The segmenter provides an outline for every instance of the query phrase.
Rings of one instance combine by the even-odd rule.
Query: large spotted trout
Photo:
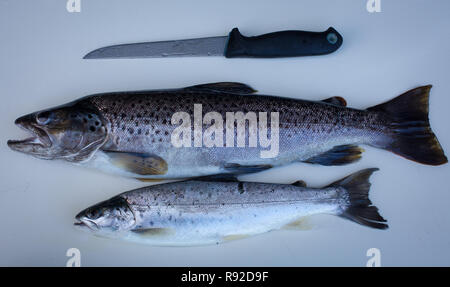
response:
[[[340,165],[354,162],[361,157],[362,150],[358,145],[367,145],[391,151],[406,158],[423,164],[438,165],[446,163],[447,159],[429,124],[428,115],[428,99],[431,86],[423,86],[409,91],[385,103],[363,110],[348,108],[343,98],[335,97],[321,101],[311,101],[254,94],[254,90],[245,84],[228,82],[199,85],[180,89],[131,92],[120,92],[91,95],[61,106],[29,114],[17,119],[16,124],[35,135],[22,141],[12,140],[7,142],[11,149],[45,159],[59,159],[78,164],[92,167],[124,176],[146,179],[185,178],[218,174],[237,174],[254,172],[294,162],[304,162],[323,165]]]
[[[330,214],[342,217],[372,228],[384,229],[388,227],[385,220],[378,212],[377,207],[373,206],[368,197],[370,185],[368,178],[376,169],[366,169],[353,174],[323,188],[309,188],[299,182],[292,184],[275,184],[232,181],[205,181],[191,180],[150,186],[126,192],[88,208],[79,213],[74,224],[99,236],[117,238],[146,244],[179,246],[213,244],[263,233],[269,231],[284,228],[304,228],[308,217],[315,214]]]

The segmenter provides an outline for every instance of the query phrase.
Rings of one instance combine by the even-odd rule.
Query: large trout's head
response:
[[[108,200],[101,202],[82,211],[75,217],[76,220],[75,225],[96,233],[114,233],[122,231],[127,231],[134,226],[135,222],[136,222],[135,217],[126,200],[123,197],[117,196]]]
[[[38,157],[44,159],[63,159],[74,162],[80,162],[90,158],[91,155],[105,142],[107,135],[107,130],[105,121],[101,115],[96,109],[75,103],[58,107],[29,114],[18,118],[15,122],[18,126],[32,133],[33,137],[23,140],[12,140],[8,141],[8,145],[11,149]]]

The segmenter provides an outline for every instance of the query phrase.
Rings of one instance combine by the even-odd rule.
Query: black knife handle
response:
[[[229,34],[228,42],[226,46],[224,55],[228,58],[241,57],[273,58],[280,57],[292,57],[301,56],[322,55],[331,53],[337,50],[341,45],[343,41],[342,37],[334,28],[330,27],[329,29],[323,32],[295,31],[285,31],[275,32],[253,37],[245,37],[239,32],[238,28],[234,28]]]

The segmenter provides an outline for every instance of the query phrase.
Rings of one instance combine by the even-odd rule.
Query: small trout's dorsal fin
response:
[[[168,166],[165,160],[160,157],[155,155],[142,153],[124,152],[108,151],[104,151],[106,155],[110,158],[110,162],[114,165],[120,168],[133,173],[141,175],[161,175],[166,173],[168,169]]]
[[[244,174],[260,172],[269,169],[273,167],[272,165],[243,165],[235,163],[226,163],[223,168],[230,172],[230,173],[237,174]]]
[[[189,180],[203,181],[210,182],[240,182],[235,174],[230,174],[224,173],[226,174],[219,174],[204,176],[199,177],[195,177]]]
[[[326,166],[341,165],[352,163],[359,160],[363,151],[363,149],[355,145],[339,145],[341,146],[336,146],[330,150],[306,160],[303,162],[309,163],[318,164]]]
[[[299,187],[307,187],[307,185],[305,181],[301,180],[300,180],[298,181],[297,181],[291,184],[292,185]]]
[[[338,106],[346,107],[347,105],[347,103],[345,99],[341,97],[337,96],[335,97],[331,97],[321,101],[326,103]]]
[[[246,84],[235,82],[216,82],[218,83],[199,84],[201,85],[190,86],[183,89],[190,90],[206,90],[216,92],[222,92],[238,94],[251,94],[256,92],[258,92]]]

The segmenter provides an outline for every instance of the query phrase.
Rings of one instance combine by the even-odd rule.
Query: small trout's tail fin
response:
[[[424,164],[433,165],[439,165],[447,163],[447,159],[441,146],[435,135],[431,129],[428,118],[429,92],[432,86],[428,85],[413,89],[385,103],[369,108],[370,111],[375,111],[387,114],[392,121],[390,125],[393,141],[384,148],[411,160]]]
[[[329,187],[342,187],[344,190],[340,192],[343,203],[341,207],[341,211],[338,215],[342,217],[366,226],[379,229],[387,229],[388,225],[384,222],[388,222],[379,214],[377,207],[370,204],[372,204],[368,197],[370,186],[369,178],[373,172],[378,170],[378,168],[371,168],[359,171],[329,185]]]

